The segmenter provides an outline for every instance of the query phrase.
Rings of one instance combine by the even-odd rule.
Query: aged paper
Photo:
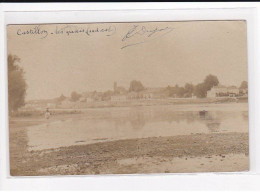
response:
[[[247,59],[246,21],[199,21],[165,22],[110,23],[7,25],[8,67],[10,172],[14,176],[115,174],[166,173],[221,172],[248,171],[249,165]]]

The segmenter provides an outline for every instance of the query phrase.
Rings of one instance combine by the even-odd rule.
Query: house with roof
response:
[[[235,86],[231,86],[227,87],[223,85],[217,85],[219,86],[214,86],[210,89],[212,90],[207,91],[207,96],[208,98],[225,97],[234,97],[239,95],[239,89]]]

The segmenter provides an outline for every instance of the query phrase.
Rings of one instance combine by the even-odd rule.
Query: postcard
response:
[[[245,20],[223,20],[219,21],[182,21],[150,22],[91,23],[8,25],[7,29],[9,134],[10,176],[88,175],[109,174],[191,173],[204,172],[236,172],[249,170],[248,88],[247,65],[247,25]]]

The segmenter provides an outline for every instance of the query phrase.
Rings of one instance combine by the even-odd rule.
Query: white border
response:
[[[260,7],[258,3],[154,3],[94,4],[79,3],[71,4],[1,4],[0,9],[0,21],[1,29],[0,34],[4,34],[0,40],[1,48],[0,57],[1,61],[0,82],[0,175],[0,189],[56,189],[128,189],[158,189],[162,190],[167,189],[185,190],[194,189],[198,190],[213,189],[253,189],[260,188],[258,181],[260,176],[259,154],[260,148],[260,133],[260,123],[259,116],[260,82],[259,53],[259,39],[257,35],[259,24],[259,18],[258,11]],[[54,23],[76,23],[99,22],[145,21],[171,21],[194,20],[226,20],[224,19],[234,20],[243,19],[247,20],[248,40],[249,103],[250,143],[250,172],[242,173],[229,173],[225,174],[221,173],[214,173],[162,175],[101,176],[58,177],[18,178],[12,178],[8,177],[9,173],[8,162],[8,144],[7,131],[8,125],[7,114],[7,104],[6,37],[5,24]]]

